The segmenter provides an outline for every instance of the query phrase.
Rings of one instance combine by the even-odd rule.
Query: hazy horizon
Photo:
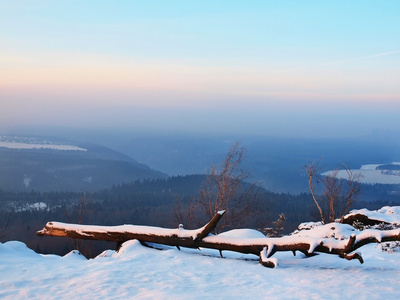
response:
[[[399,3],[393,1],[333,2],[310,1],[277,3],[272,1],[204,1],[200,2],[176,1],[124,1],[116,3],[100,1],[0,1],[2,8],[0,15],[0,128],[36,127],[133,129],[138,132],[175,132],[179,133],[257,135],[296,137],[350,137],[367,135],[377,131],[400,131],[400,39]]]

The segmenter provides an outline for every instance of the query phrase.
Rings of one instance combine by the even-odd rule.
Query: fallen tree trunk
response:
[[[146,242],[155,243],[173,246],[179,246],[191,248],[198,248],[198,244],[207,236],[212,232],[226,211],[220,211],[215,215],[211,221],[201,228],[194,230],[186,230],[181,226],[176,229],[171,229],[148,226],[127,225],[117,226],[104,226],[72,224],[56,222],[48,222],[44,228],[36,233],[39,236],[50,236],[67,237],[75,239],[96,240],[115,242],[119,245],[128,240],[136,239],[142,242]]]
[[[357,253],[350,253],[366,244],[400,240],[400,229],[384,231],[374,230],[364,230],[357,235],[353,234],[350,238],[342,240],[331,238],[324,238],[289,236],[277,238],[232,238],[223,234],[215,235],[210,234],[224,214],[224,210],[216,214],[211,221],[201,228],[194,230],[186,230],[181,227],[174,229],[146,226],[125,225],[119,226],[103,226],[70,224],[55,222],[50,222],[41,230],[36,233],[40,236],[52,236],[67,237],[77,239],[110,241],[115,242],[119,245],[126,241],[134,239],[144,242],[162,244],[171,246],[193,248],[207,248],[219,250],[222,257],[222,251],[233,251],[248,254],[254,254],[260,256],[260,263],[268,267],[274,267],[277,263],[268,259],[278,251],[299,251],[308,256],[314,255],[318,252],[337,255],[348,260],[357,259],[363,264],[362,256]]]

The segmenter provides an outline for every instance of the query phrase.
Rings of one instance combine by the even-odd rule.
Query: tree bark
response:
[[[201,228],[194,230],[186,230],[180,227],[176,229],[169,229],[157,227],[128,225],[118,226],[103,226],[68,224],[64,223],[52,222],[47,223],[43,229],[36,233],[40,236],[55,236],[91,240],[113,241],[120,245],[124,242],[132,239],[136,239],[142,242],[155,243],[178,247],[197,248],[204,248],[217,249],[221,252],[225,250],[233,251],[248,254],[254,254],[260,256],[260,263],[266,266],[273,267],[275,264],[268,261],[271,256],[280,251],[292,251],[295,255],[295,251],[299,251],[310,257],[318,252],[322,253],[333,254],[349,260],[357,259],[363,264],[363,260],[360,254],[352,252],[366,244],[400,240],[400,229],[382,231],[369,229],[360,232],[358,236],[353,234],[348,240],[337,240],[333,238],[317,238],[289,236],[278,238],[253,238],[243,239],[228,237],[223,235],[210,235],[210,234],[224,214],[224,211],[220,211],[215,215],[211,221]]]
[[[363,214],[354,214],[344,217],[341,223],[352,225],[353,225],[354,222],[359,222],[363,224],[364,225],[369,225],[371,226],[383,223],[384,224],[388,225],[389,223],[379,220],[372,219]]]
[[[201,228],[194,230],[184,230],[181,226],[177,229],[170,229],[148,226],[125,225],[121,226],[104,226],[88,225],[72,224],[56,222],[48,222],[44,228],[36,233],[39,236],[50,236],[67,237],[76,239],[93,240],[98,240],[116,242],[118,246],[126,241],[134,239],[144,242],[156,243],[173,246],[179,246],[191,248],[197,248],[202,239],[212,232],[226,211],[218,211],[211,221]]]

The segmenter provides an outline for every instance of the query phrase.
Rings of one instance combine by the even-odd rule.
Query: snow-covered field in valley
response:
[[[47,140],[42,140],[37,138],[31,137],[7,136],[0,136],[0,148],[19,149],[50,149],[54,150],[73,151],[86,151],[88,150],[75,146],[62,143],[58,143],[53,141]]]
[[[273,269],[263,267],[258,261],[258,256],[224,251],[224,258],[220,258],[217,250],[178,249],[162,245],[163,250],[145,247],[134,239],[123,244],[122,248],[117,252],[110,250],[104,252],[96,258],[88,260],[76,251],[62,257],[54,255],[40,255],[29,249],[22,242],[12,241],[0,244],[0,299],[212,299],[367,299],[399,299],[398,283],[400,276],[400,253],[397,247],[394,252],[382,251],[380,244],[369,244],[358,249],[365,261],[362,265],[357,259],[349,261],[340,258],[336,255],[322,254],[307,258],[300,252],[295,256],[290,252],[279,252],[272,256],[278,260],[278,266]],[[377,218],[390,216],[396,224],[400,218],[392,218],[400,213],[400,208],[386,207],[374,212],[363,211]],[[313,236],[320,233],[322,238],[327,238],[327,230],[332,226],[324,225],[310,230],[302,231],[296,236]],[[339,241],[343,239],[340,233],[356,230],[349,225],[335,223],[332,229]]]
[[[378,168],[385,165],[379,164],[369,164],[367,165],[362,165],[360,169],[351,169],[350,171],[354,174],[360,177],[355,179],[361,183],[370,184],[400,184],[400,170],[383,170]],[[349,176],[346,170],[334,170],[328,171],[323,173],[322,175],[329,176],[335,175],[338,179],[343,179],[348,180]],[[390,165],[399,166],[400,164],[399,162],[394,162]]]
[[[55,144],[36,144],[12,142],[4,142],[0,141],[0,147],[8,148],[13,149],[51,149],[55,150],[74,151],[86,151],[88,150],[75,146],[71,145]]]

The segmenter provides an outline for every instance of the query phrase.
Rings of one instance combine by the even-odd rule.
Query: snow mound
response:
[[[250,229],[235,229],[233,230],[227,231],[220,234],[218,236],[233,238],[243,238],[241,239],[250,238],[265,238],[266,236],[262,233],[256,230]]]
[[[351,216],[359,214],[364,215],[370,219],[388,223],[400,225],[400,206],[385,206],[378,210],[371,211],[367,209],[352,210],[349,214],[344,217],[347,218]]]
[[[104,251],[95,257],[98,258],[107,257],[111,257],[117,252],[114,250],[106,250]]]
[[[72,251],[62,257],[61,258],[61,259],[78,260],[88,260],[77,250],[72,250]]]
[[[148,254],[146,247],[142,246],[138,240],[130,240],[124,243],[123,243],[121,247],[118,251],[111,255],[111,257],[115,258],[124,259],[128,259],[135,258],[139,256],[144,254]]]
[[[333,238],[341,240],[348,239],[351,235],[355,233],[356,229],[352,226],[347,224],[335,223],[324,224],[326,225],[315,226],[310,229],[306,230],[298,230],[293,233],[292,236],[302,237],[323,238]]]
[[[29,248],[23,243],[18,241],[11,241],[4,243],[0,243],[0,256],[14,256],[19,257],[17,256],[30,257],[35,257],[39,256],[38,254]]]

